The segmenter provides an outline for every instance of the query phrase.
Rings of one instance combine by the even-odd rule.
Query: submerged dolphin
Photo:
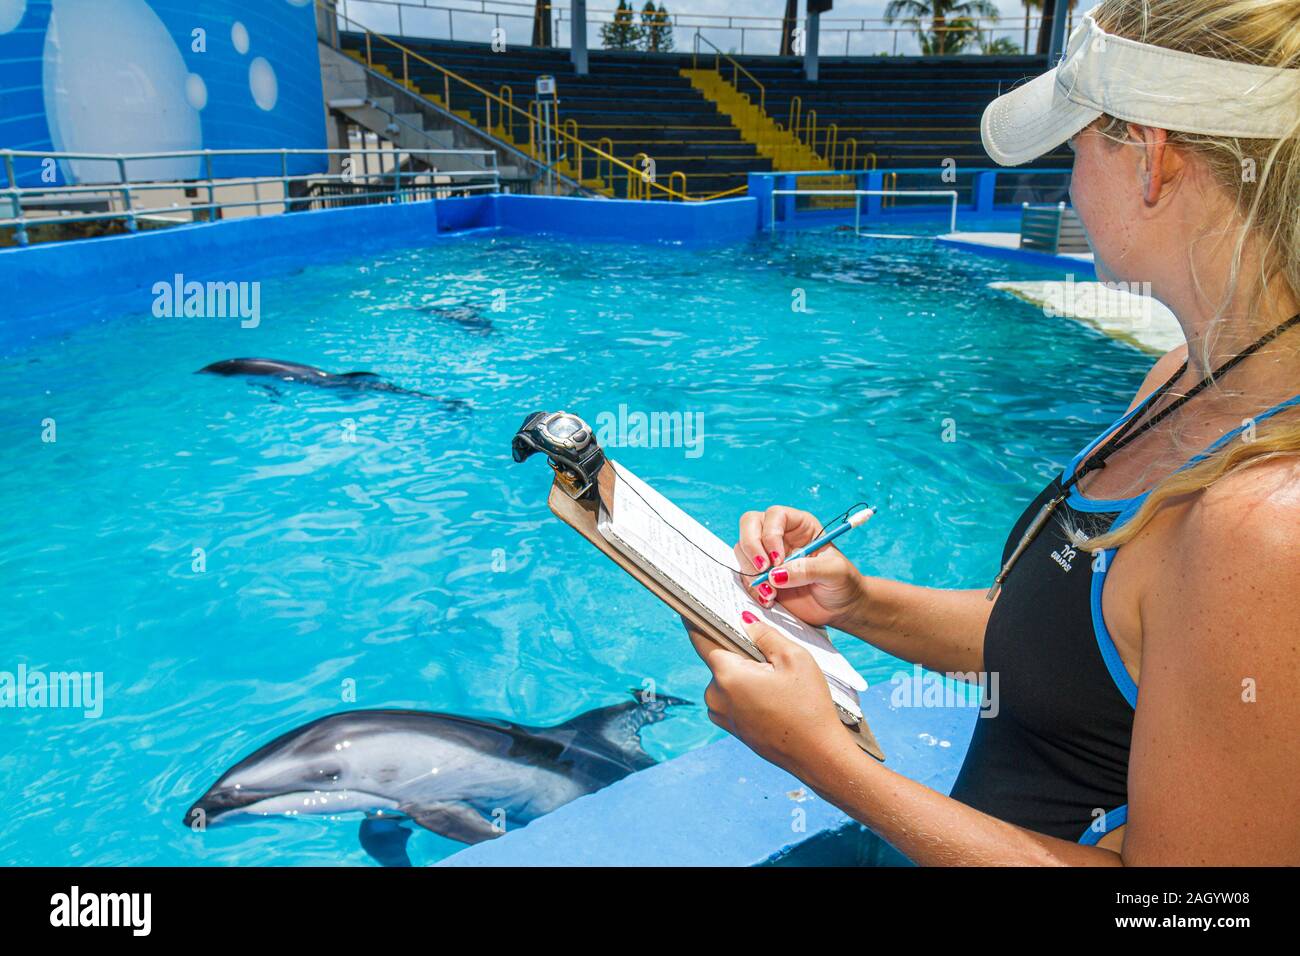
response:
[[[459,305],[433,305],[422,307],[423,311],[453,323],[468,331],[474,332],[485,335],[493,331],[494,327],[492,320],[483,314],[482,310],[478,306],[463,304]]]
[[[406,710],[355,710],[320,718],[278,737],[229,769],[185,814],[185,825],[202,828],[242,816],[367,814],[359,832],[363,848],[384,865],[410,865],[404,849],[411,832],[401,825],[406,820],[459,842],[476,843],[499,835],[503,827],[521,826],[585,794],[591,793],[656,762],[640,747],[640,728],[665,718],[665,708],[690,702],[661,695],[647,702],[634,690],[635,701],[588,711],[555,727],[541,728],[440,713]]]
[[[216,362],[202,368],[197,372],[225,376],[259,376],[329,388],[349,388],[357,390],[372,390],[432,399],[438,397],[391,384],[372,372],[356,371],[341,373],[330,373],[310,365],[266,358],[235,358]],[[459,400],[440,399],[451,407],[464,407],[465,403]]]

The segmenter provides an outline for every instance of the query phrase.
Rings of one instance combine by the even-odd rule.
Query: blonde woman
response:
[[[745,565],[775,569],[763,603],[776,599],[809,623],[838,627],[892,654],[942,672],[998,672],[1000,713],[979,721],[952,796],[941,795],[865,757],[844,735],[813,660],[747,613],[747,627],[770,661],[759,665],[691,635],[714,676],[705,698],[713,719],[766,758],[786,768],[920,864],[1220,865],[1300,863],[1300,294],[1300,0],[1106,0],[1085,16],[1058,68],[992,103],[983,119],[984,145],[999,164],[1021,164],[1069,140],[1076,154],[1071,192],[1104,280],[1145,282],[1178,315],[1187,343],[1156,362],[1125,416],[1077,455],[1011,529],[996,591],[939,591],[863,576],[834,547],[787,565],[782,558],[819,531],[811,514],[780,506],[742,516],[737,554]]]

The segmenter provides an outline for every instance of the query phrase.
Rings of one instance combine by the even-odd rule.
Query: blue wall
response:
[[[0,148],[40,151],[125,153],[238,148],[325,148],[326,137],[314,12],[311,0],[29,0],[0,0]],[[132,179],[195,178],[203,173],[200,159],[135,163],[127,170]],[[117,177],[113,164],[69,161],[57,164],[57,183],[95,182]],[[215,158],[214,175],[279,174],[279,159]],[[40,160],[24,160],[17,174],[21,185],[42,184]],[[295,157],[290,172],[303,173],[324,169],[322,157]]]
[[[0,315],[0,355],[12,354],[33,342],[96,321],[108,321],[152,301],[151,284],[179,272],[196,281],[239,279],[244,274],[266,275],[332,259],[374,255],[388,248],[424,245],[453,235],[468,236],[486,228],[602,241],[693,243],[742,241],[753,234],[755,200],[745,198],[702,203],[641,202],[501,195],[494,195],[250,217],[101,238],[0,249],[0,288],[24,290]]]

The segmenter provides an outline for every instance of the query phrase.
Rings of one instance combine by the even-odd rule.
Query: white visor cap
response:
[[[985,110],[980,128],[985,149],[998,165],[1013,166],[1029,162],[1059,147],[1104,114],[1138,124],[1190,133],[1243,138],[1276,139],[1289,135],[1300,123],[1300,70],[1267,67],[1210,58],[1134,41],[1106,33],[1095,21],[1092,8],[1073,32],[1059,66],[993,101]]]

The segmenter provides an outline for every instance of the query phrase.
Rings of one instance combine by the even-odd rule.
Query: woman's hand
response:
[[[711,720],[744,742],[761,757],[801,777],[830,754],[856,745],[840,730],[841,724],[822,672],[808,652],[747,611],[742,622],[750,638],[768,660],[763,664],[719,645],[686,623],[687,631],[696,649],[714,676],[703,697]]]
[[[740,541],[734,548],[741,567],[754,568],[756,573],[773,568],[769,583],[754,589],[755,599],[768,608],[779,598],[783,607],[808,624],[815,626],[833,626],[847,630],[846,622],[859,615],[865,600],[864,578],[848,559],[832,544],[807,557],[783,564],[788,554],[814,540],[824,529],[811,513],[786,507],[772,507],[763,512],[746,512],[740,520]]]

